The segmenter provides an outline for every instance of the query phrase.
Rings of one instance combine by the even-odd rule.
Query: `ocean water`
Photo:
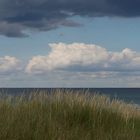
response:
[[[116,98],[124,101],[130,103],[132,103],[140,105],[140,88],[57,88],[53,89],[55,88],[50,89],[52,88],[0,88],[0,93],[4,94],[8,94],[16,96],[24,94],[28,94],[27,95],[33,92],[34,91],[47,91],[51,93],[52,90],[57,90],[57,89],[64,90],[83,91],[87,91],[92,95],[96,93],[99,94],[103,94],[111,97],[112,98]]]

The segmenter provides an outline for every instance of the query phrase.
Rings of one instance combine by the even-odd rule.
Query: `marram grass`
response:
[[[91,96],[87,94],[78,92],[66,91],[60,91],[53,91],[51,95],[44,92],[34,93],[29,96],[20,96],[15,97],[9,96],[1,96],[0,101],[0,140],[140,140],[140,110],[135,106],[131,104],[127,104],[121,101],[113,100],[112,102],[107,96],[95,95]]]

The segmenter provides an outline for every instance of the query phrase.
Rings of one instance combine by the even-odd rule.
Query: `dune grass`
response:
[[[9,96],[1,96],[0,101],[0,140],[140,140],[140,110],[135,106],[131,104],[127,104],[121,101],[111,100],[107,96],[95,95],[91,96],[87,94],[79,92],[65,91],[53,91],[51,95],[44,92],[34,93],[29,96],[19,96],[15,97]]]

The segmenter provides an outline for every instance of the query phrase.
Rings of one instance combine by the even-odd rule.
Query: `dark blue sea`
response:
[[[0,93],[4,94],[8,94],[16,96],[24,94],[28,94],[27,95],[33,92],[34,91],[47,91],[51,93],[52,90],[56,90],[59,89],[64,90],[83,91],[87,91],[92,95],[96,93],[99,94],[103,94],[111,97],[112,98],[116,98],[124,101],[130,103],[132,103],[140,105],[140,88],[82,88],[84,89],[80,88],[57,88],[53,89],[49,88],[0,88]]]

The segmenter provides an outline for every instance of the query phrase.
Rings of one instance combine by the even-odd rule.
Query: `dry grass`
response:
[[[1,96],[0,101],[0,140],[140,140],[140,110],[135,106],[131,104],[127,104],[121,101],[115,100],[111,101],[109,97],[99,95],[95,95],[91,96],[87,93],[83,93],[82,91],[77,92],[69,91],[62,91],[58,90],[51,93],[51,94],[44,92],[35,92],[29,96],[19,96],[15,97],[9,96]]]

